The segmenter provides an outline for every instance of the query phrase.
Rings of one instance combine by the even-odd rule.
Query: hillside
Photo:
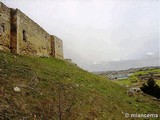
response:
[[[95,75],[83,70],[72,64],[65,61],[60,60],[53,58],[41,58],[22,56],[16,55],[9,53],[0,52],[0,115],[0,119],[11,120],[13,119],[18,120],[28,120],[32,119],[37,120],[98,120],[124,120],[124,113],[156,113],[160,114],[160,105],[158,101],[154,101],[150,96],[145,95],[137,95],[130,97],[126,94],[127,89],[117,84],[102,77]],[[20,88],[17,91],[16,88]]]
[[[128,77],[128,78],[116,80],[113,81],[119,84],[128,85],[131,87],[133,86],[136,87],[134,86],[140,87],[144,82],[145,84],[150,77],[151,77],[156,81],[156,85],[157,83],[160,87],[160,68],[151,68],[153,69],[142,70],[136,71],[129,76]]]
[[[107,77],[112,80],[113,79],[119,79],[128,77],[132,74],[134,73],[142,75],[145,75],[151,73],[159,73],[160,71],[160,66],[152,66],[148,67],[144,67],[136,68],[132,68],[125,70],[113,71],[109,71],[95,72],[92,73],[100,75]]]

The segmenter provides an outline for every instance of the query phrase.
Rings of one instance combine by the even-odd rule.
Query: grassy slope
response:
[[[46,120],[53,119],[57,120],[61,112],[62,120],[70,120],[74,119],[81,120],[91,120],[96,118],[99,120],[107,120],[111,119],[120,120],[124,120],[124,113],[160,113],[160,106],[159,102],[151,100],[149,96],[139,96],[130,97],[126,95],[126,89],[119,85],[103,78],[92,74],[85,71],[67,62],[52,58],[38,58],[21,56],[17,56],[10,53],[6,53],[0,52],[0,115],[0,119],[33,119],[37,120],[42,119]],[[21,89],[21,92],[14,92],[13,88],[17,86]],[[59,102],[60,104],[60,113],[59,110]]]

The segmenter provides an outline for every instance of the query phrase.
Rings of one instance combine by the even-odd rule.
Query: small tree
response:
[[[153,96],[157,98],[160,98],[160,88],[156,83],[155,81],[152,77],[148,79],[147,83],[145,83],[141,86],[141,90],[145,93]]]

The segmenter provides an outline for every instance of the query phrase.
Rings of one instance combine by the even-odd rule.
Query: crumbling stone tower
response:
[[[36,23],[23,13],[20,10],[16,9],[9,8],[2,3],[0,1],[0,50],[12,52],[18,54],[24,55],[41,56],[52,56],[56,58],[63,59],[63,41],[56,37],[56,36],[48,34],[47,32]]]

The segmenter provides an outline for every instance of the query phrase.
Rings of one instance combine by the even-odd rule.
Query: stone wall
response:
[[[10,51],[10,9],[4,5],[4,4],[0,2],[0,50],[9,51]]]
[[[49,56],[51,52],[51,47],[50,35],[42,28],[36,23],[29,18],[19,10],[17,10],[17,41],[18,49],[17,53],[23,55],[23,54],[39,56]]]
[[[63,59],[63,41],[57,37],[55,36],[51,36],[51,45],[52,51],[51,49],[52,53],[51,51],[52,56],[54,56],[56,58]]]
[[[16,9],[9,8],[0,2],[0,50],[8,51],[12,51],[11,52],[23,55],[42,56],[48,56],[46,57],[52,56],[56,58],[63,59],[63,41],[58,38],[52,35],[50,35],[42,28],[36,23],[27,16],[22,12],[20,10]]]

